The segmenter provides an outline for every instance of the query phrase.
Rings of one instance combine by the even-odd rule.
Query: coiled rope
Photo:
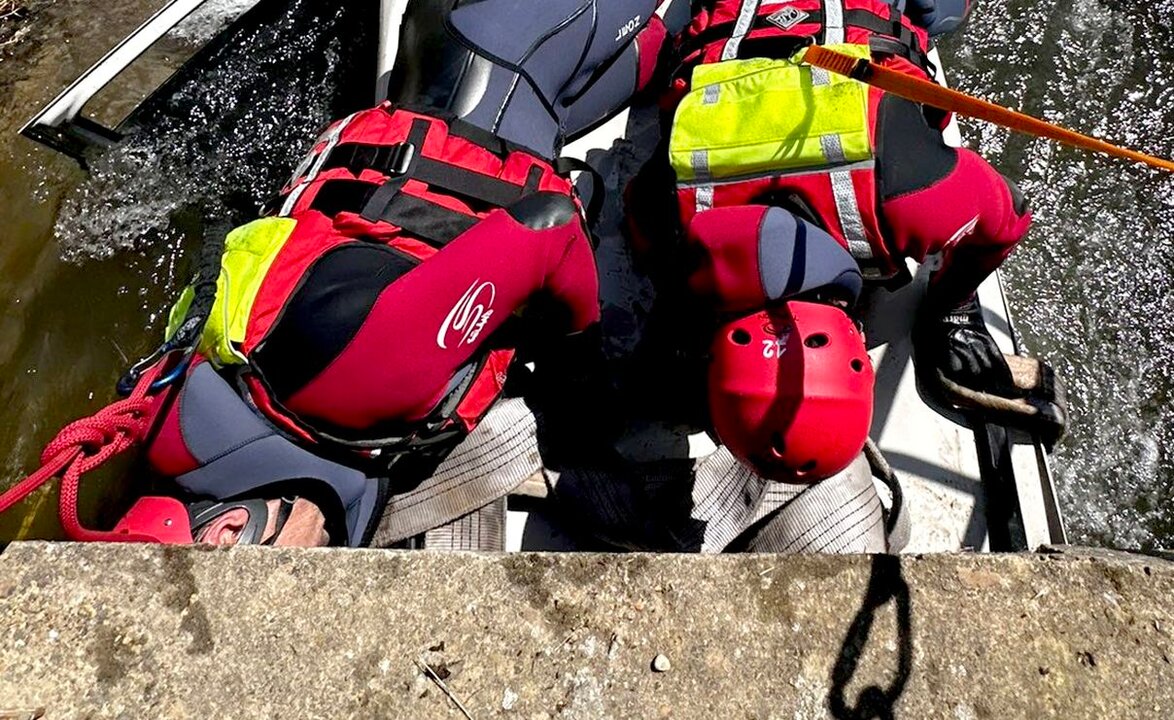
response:
[[[130,395],[103,408],[93,415],[73,422],[64,427],[42,452],[40,468],[0,495],[0,513],[4,512],[56,477],[61,477],[59,508],[60,522],[68,538],[77,541],[152,542],[154,538],[145,535],[92,530],[82,525],[77,512],[80,480],[83,475],[143,441],[150,429],[153,405],[160,399],[149,394],[150,387],[163,370],[164,362],[158,362],[142,374]]]

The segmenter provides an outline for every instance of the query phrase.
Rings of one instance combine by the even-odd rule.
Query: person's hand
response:
[[[916,339],[919,357],[930,361],[948,379],[972,390],[1010,397],[1017,395],[1011,373],[1001,351],[989,332],[982,318],[981,308],[975,295],[971,295],[962,304],[940,316],[927,318],[921,322]]]
[[[955,31],[963,23],[974,4],[974,0],[907,0],[905,11],[906,15],[916,24],[926,29],[930,36],[939,36]]]

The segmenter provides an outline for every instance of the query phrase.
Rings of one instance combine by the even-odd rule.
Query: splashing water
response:
[[[233,220],[248,220],[279,187],[318,131],[330,120],[340,91],[336,82],[342,71],[344,20],[354,15],[341,7],[320,12],[308,33],[306,25],[313,3],[295,0],[277,21],[245,32],[188,77],[157,106],[145,109],[126,141],[92,161],[90,177],[64,202],[55,230],[63,257],[72,261],[110,257],[117,253],[175,244],[180,238],[173,222],[176,212],[201,204],[217,215],[228,213]],[[211,15],[206,25],[216,26]]]
[[[1008,290],[1018,325],[1033,352],[1052,361],[1068,385],[1071,408],[1070,436],[1059,447],[1055,465],[1062,503],[1075,542],[1149,548],[1174,544],[1174,313],[1174,176],[1007,132],[991,125],[965,122],[965,134],[999,169],[1021,183],[1035,210],[1035,228],[1006,266]],[[990,0],[980,5],[964,38],[945,48],[946,63],[959,87],[991,100],[1164,158],[1174,153],[1174,0],[1148,2]]]
[[[185,20],[170,31],[168,35],[197,44],[205,43],[222,30],[234,18],[256,4],[256,0],[211,0],[193,11]]]

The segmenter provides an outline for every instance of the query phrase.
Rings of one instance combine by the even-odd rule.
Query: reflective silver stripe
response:
[[[833,164],[840,164],[846,162],[846,157],[843,149],[841,140],[839,134],[827,134],[820,136],[820,142],[822,151],[827,161]]]
[[[311,150],[302,160],[294,170],[291,176],[288,184],[292,186],[299,182],[308,172],[310,168],[318,158],[319,154]],[[324,140],[320,136],[319,141]]]
[[[679,180],[676,186],[680,188],[692,188],[705,185],[719,186],[736,184],[748,181],[764,179],[777,179],[810,175],[814,172],[822,172],[819,168],[800,168],[787,171],[773,170],[747,173],[722,178],[720,181],[699,181]],[[840,166],[835,169],[844,171],[857,170],[873,170],[876,163],[872,160],[863,160]]]
[[[720,85],[716,84],[712,84],[705,87],[703,91],[702,104],[705,105],[715,104],[719,101],[720,93]]]
[[[860,261],[867,262],[875,259],[871,246],[867,239],[850,172],[846,170],[834,170],[829,173],[830,180],[841,226],[853,257]]]
[[[713,185],[699,186],[696,191],[695,209],[697,214],[713,208],[714,190]]]
[[[721,56],[721,61],[737,59],[740,43],[749,32],[753,25],[761,0],[742,0],[738,18],[731,36],[724,45]]]
[[[298,185],[291,190],[279,213],[280,216],[288,216],[305,190],[321,171],[323,165],[334,148],[338,145],[342,133],[356,115],[351,115],[341,120],[324,135],[325,144],[318,154],[310,153],[295,172],[294,179],[305,169],[302,167],[312,162],[308,172]]]
[[[844,22],[843,18],[844,12],[842,0],[824,0],[824,44],[839,44],[845,42]]]
[[[293,208],[310,183],[304,182],[294,188],[288,195],[279,212],[279,216],[288,217],[291,213]]]
[[[820,86],[829,85],[831,81],[830,72],[822,68],[811,66],[811,72],[812,82],[814,86]]]
[[[691,166],[696,180],[707,180],[711,177],[709,163],[708,150],[701,149],[692,151],[691,156]]]

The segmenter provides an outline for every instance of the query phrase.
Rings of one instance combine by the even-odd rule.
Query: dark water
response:
[[[1014,314],[1029,347],[1055,364],[1069,386],[1072,431],[1059,449],[1053,465],[1073,541],[1125,547],[1174,546],[1174,175],[1020,136],[979,122],[964,123],[964,132],[978,149],[1006,174],[1018,180],[1034,204],[1036,224],[1028,239],[1005,266]],[[963,39],[944,48],[954,82],[962,88],[1025,112],[1162,157],[1174,157],[1174,0],[1108,2],[1096,0],[983,0]]]
[[[243,33],[234,43],[207,59],[199,72],[177,83],[173,93],[144,109],[139,128],[121,146],[93,160],[88,177],[67,162],[16,137],[5,143],[0,186],[0,232],[6,237],[0,253],[0,295],[6,308],[0,327],[0,404],[5,410],[0,446],[6,450],[0,470],[0,487],[7,486],[36,465],[40,449],[67,421],[93,412],[111,400],[113,383],[129,362],[159,344],[168,305],[188,276],[190,252],[205,214],[225,215],[238,221],[255,216],[263,201],[281,186],[310,141],[331,118],[369,103],[374,91],[374,24],[377,0],[340,4],[298,0],[271,3],[277,10],[266,26]],[[41,69],[57,65],[59,57],[41,51],[86,28],[54,7],[32,16],[40,36],[34,52],[4,61],[28,65],[28,74],[9,64],[0,73],[36,101],[6,109],[5,126],[10,132],[71,80]],[[0,539],[55,534],[55,494],[43,493],[28,502],[31,513],[22,520],[11,513],[0,517]],[[85,495],[87,517],[105,514],[119,494],[100,478]],[[121,35],[97,32],[84,61],[64,57],[76,75],[137,24],[131,21]],[[154,3],[119,0],[109,12],[141,21]],[[217,24],[205,16],[170,42],[201,36]],[[230,0],[212,3],[212,15],[246,3]]]
[[[85,180],[66,163],[20,142],[0,143],[0,231],[7,235],[0,249],[0,403],[6,410],[0,429],[0,447],[9,448],[0,467],[0,487],[20,477],[59,425],[108,401],[112,383],[128,358],[154,345],[170,297],[184,278],[183,247],[198,204],[220,205],[231,215],[247,215],[273,190],[320,125],[352,100],[337,88],[351,84],[370,87],[368,79],[345,78],[341,71],[361,50],[353,13],[374,11],[374,1],[308,13],[308,3],[295,2],[286,23],[301,22],[306,34],[290,44],[286,24],[257,32],[243,50],[227,54],[158,109],[142,133],[95,164],[93,176]],[[1169,400],[1174,383],[1174,178],[969,122],[964,132],[1003,172],[1020,181],[1036,206],[1036,229],[1007,267],[1012,303],[1027,345],[1052,360],[1069,384],[1073,431],[1059,449],[1054,465],[1073,540],[1124,547],[1174,546],[1174,408]],[[1138,2],[983,0],[966,33],[943,47],[953,83],[999,102],[1169,158],[1174,150],[1174,0]],[[41,92],[16,96],[28,106],[9,112],[25,117],[68,80],[50,74],[40,78]],[[51,534],[54,499],[46,497],[26,532]],[[14,536],[22,523],[0,517],[0,539]],[[24,59],[36,67],[50,63],[52,55]]]

